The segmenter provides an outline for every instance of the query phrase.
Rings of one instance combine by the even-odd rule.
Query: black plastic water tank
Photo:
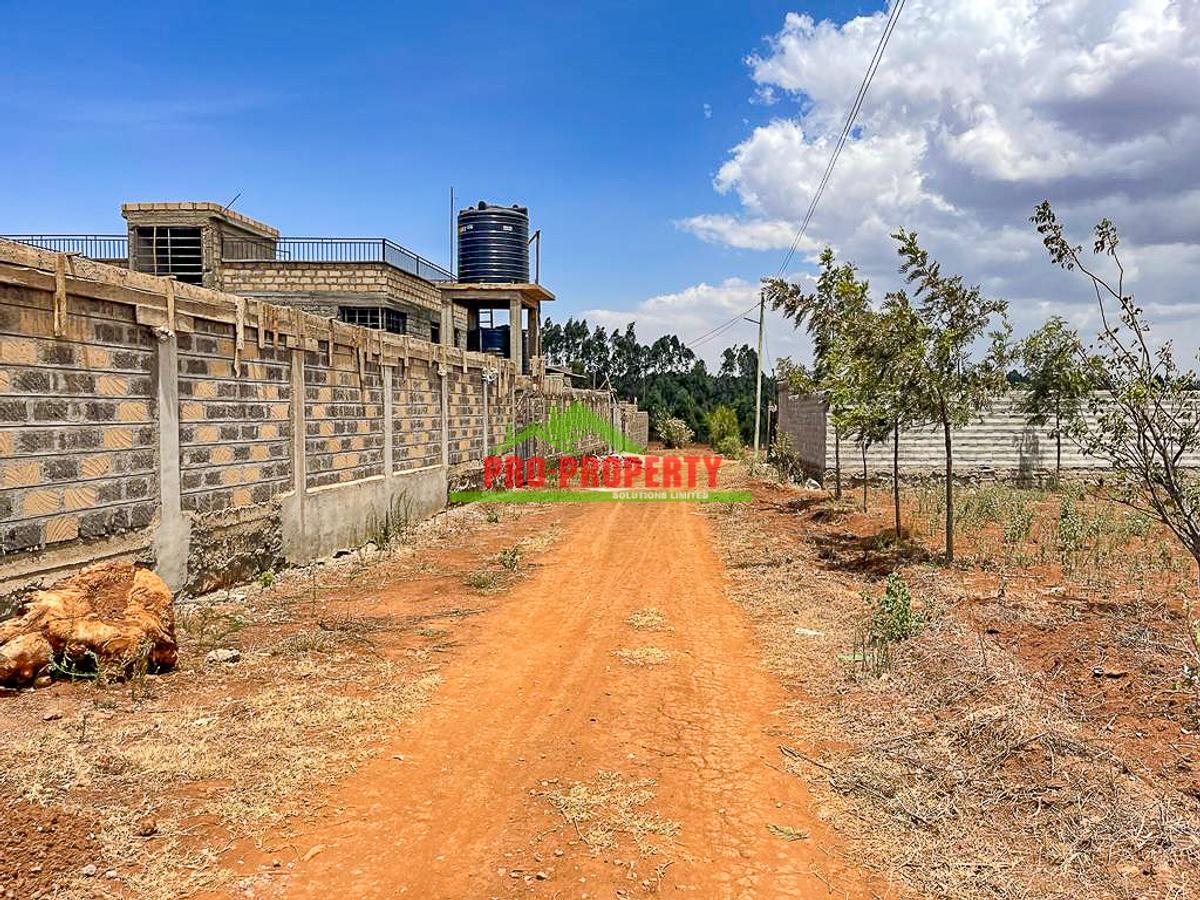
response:
[[[506,207],[481,202],[476,206],[461,210],[458,214],[458,281],[466,283],[529,283],[529,221],[527,208],[515,205]]]
[[[504,325],[497,327],[480,329],[480,352],[505,354],[509,350],[510,326]]]

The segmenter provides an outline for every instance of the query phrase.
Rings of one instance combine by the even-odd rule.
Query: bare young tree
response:
[[[1011,329],[1006,319],[1007,302],[983,296],[980,286],[968,285],[961,275],[945,275],[936,261],[918,244],[916,232],[901,229],[892,235],[899,243],[900,271],[915,288],[914,293],[920,304],[915,308],[924,329],[923,356],[918,373],[921,417],[942,427],[945,451],[945,538],[947,563],[954,560],[953,431],[978,418],[1007,387],[1005,375]],[[977,343],[988,341],[987,351],[979,355]]]
[[[1077,270],[1090,282],[1101,314],[1102,329],[1091,353],[1100,356],[1100,364],[1090,366],[1100,390],[1089,398],[1090,416],[1078,419],[1072,435],[1086,453],[1108,462],[1118,480],[1113,498],[1162,522],[1194,558],[1200,580],[1200,483],[1193,468],[1200,445],[1200,429],[1194,392],[1195,372],[1178,367],[1169,340],[1152,347],[1142,310],[1125,291],[1125,271],[1118,254],[1119,238],[1115,225],[1108,218],[1095,225],[1092,255],[1109,264],[1114,271],[1106,276],[1084,258],[1082,245],[1071,244],[1047,200],[1037,206],[1031,220],[1042,237],[1052,262],[1067,270]],[[1200,663],[1200,629],[1189,602],[1188,613],[1193,669]]]

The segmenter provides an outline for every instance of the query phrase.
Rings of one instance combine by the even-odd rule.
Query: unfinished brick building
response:
[[[298,562],[363,542],[389,517],[419,518],[445,506],[448,485],[477,471],[485,453],[530,416],[572,402],[585,402],[603,419],[645,442],[645,414],[603,392],[574,390],[541,371],[536,345],[540,301],[554,297],[538,285],[464,285],[415,255],[394,256],[389,241],[367,259],[311,260],[281,257],[288,244],[273,228],[210,203],[126,204],[126,236],[23,235],[21,244],[0,240],[0,591],[50,577],[100,559],[135,558],[150,562],[173,587],[203,588],[244,578],[282,562]],[[465,348],[472,297],[486,305],[506,304],[529,317],[503,352],[473,352]]]

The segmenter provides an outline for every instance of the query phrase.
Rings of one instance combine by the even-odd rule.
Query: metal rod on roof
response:
[[[455,260],[455,236],[456,232],[455,221],[455,190],[452,184],[449,191],[449,255],[448,268],[457,280],[457,268]]]

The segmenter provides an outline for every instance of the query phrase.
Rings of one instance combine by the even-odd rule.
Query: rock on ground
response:
[[[150,672],[174,667],[177,657],[171,589],[153,572],[130,563],[107,563],[88,568],[26,598],[14,617],[0,623],[0,686],[22,686],[35,681],[54,664],[68,668],[100,668],[125,674],[143,666]]]

